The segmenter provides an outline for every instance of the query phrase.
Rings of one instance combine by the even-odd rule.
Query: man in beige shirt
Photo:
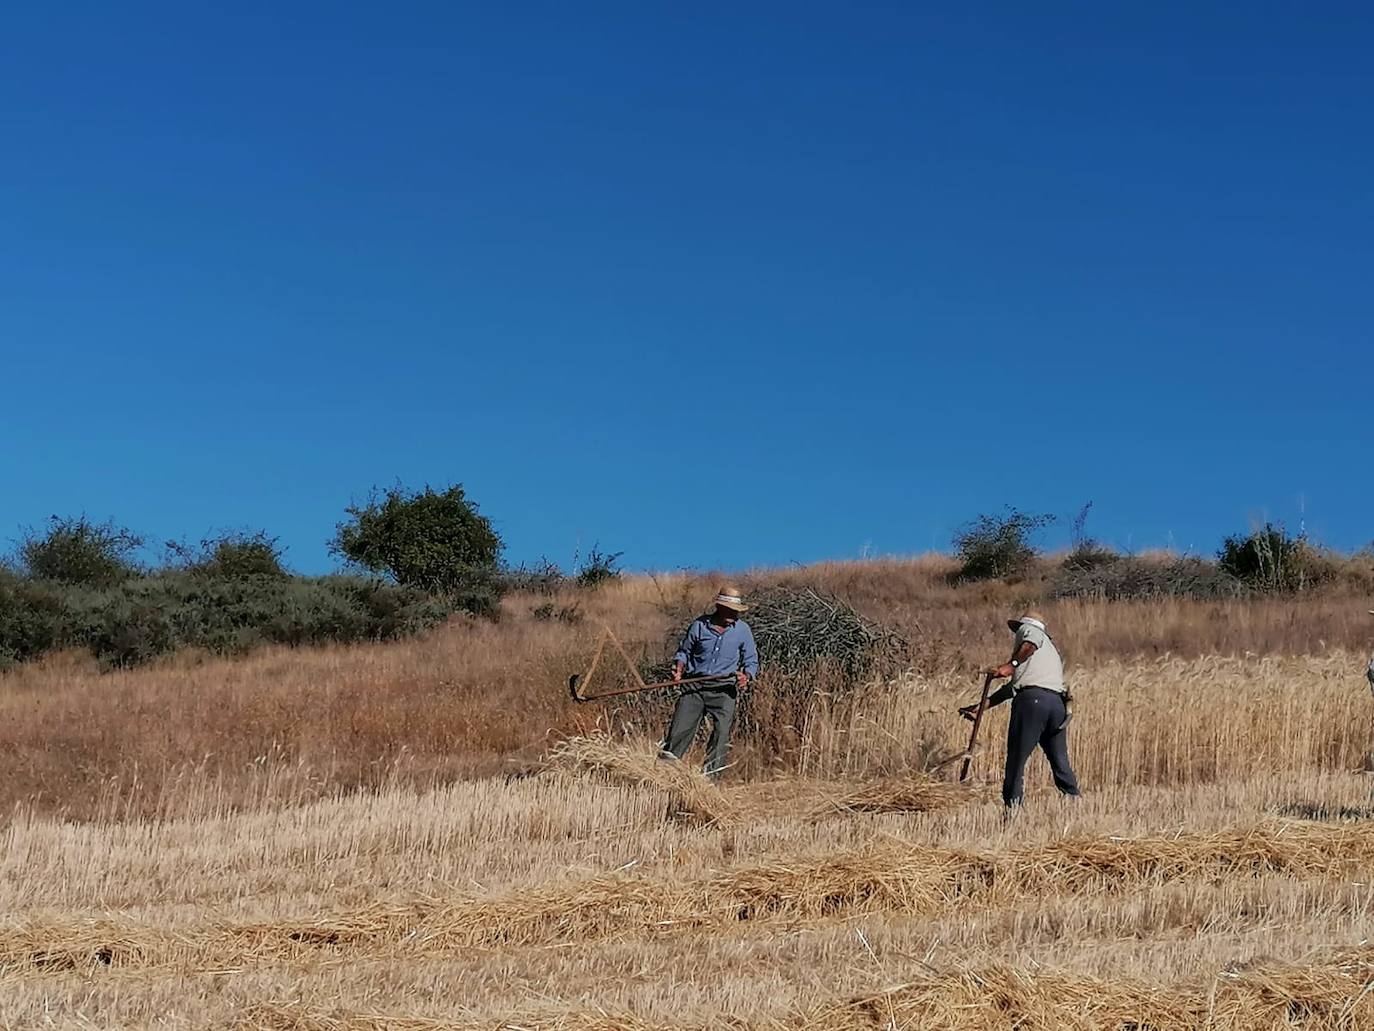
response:
[[[1371,692],[1374,693],[1374,658],[1371,659],[1366,671],[1366,675],[1370,685]],[[1369,610],[1369,615],[1374,615],[1374,610]]]
[[[1056,787],[1066,796],[1078,796],[1080,791],[1068,756],[1066,730],[1068,719],[1067,698],[1062,659],[1046,628],[1044,617],[1035,611],[1007,622],[1015,637],[1011,658],[1008,662],[984,671],[987,675],[1011,680],[988,698],[989,709],[1012,698],[1012,710],[1008,728],[1007,751],[1002,798],[1008,807],[1020,805],[1023,797],[1025,763],[1037,745],[1043,750],[1050,764]],[[979,707],[976,703],[959,709],[962,716],[971,720]]]

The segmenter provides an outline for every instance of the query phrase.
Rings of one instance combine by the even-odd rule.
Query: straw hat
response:
[[[1046,631],[1045,617],[1037,611],[1031,610],[1018,617],[1007,621],[1010,630],[1017,632],[1022,624],[1028,624],[1037,628],[1042,631]]]
[[[726,585],[720,589],[714,601],[715,606],[726,608],[738,612],[747,611],[748,607],[744,602],[742,591],[735,585]]]

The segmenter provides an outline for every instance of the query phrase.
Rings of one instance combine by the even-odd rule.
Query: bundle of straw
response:
[[[685,763],[661,760],[644,749],[617,743],[608,738],[582,737],[565,740],[549,754],[552,764],[567,769],[604,774],[623,782],[648,786],[669,793],[675,814],[707,824],[725,826],[763,818],[819,819],[828,816],[864,813],[920,813],[961,806],[984,798],[984,790],[972,785],[943,782],[923,774],[862,781],[832,781],[792,778],[720,787]]]
[[[673,815],[706,824],[729,825],[738,822],[742,815],[722,790],[700,772],[685,762],[662,758],[643,749],[614,742],[607,738],[577,737],[562,741],[550,754],[551,763],[566,769],[600,773],[623,782],[655,788],[668,794]]]

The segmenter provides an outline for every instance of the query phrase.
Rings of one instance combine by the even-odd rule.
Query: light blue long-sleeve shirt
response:
[[[758,670],[758,652],[752,632],[746,621],[738,620],[724,629],[716,628],[706,615],[693,620],[677,650],[674,661],[684,664],[685,677],[731,676],[742,669],[750,679],[756,678]]]

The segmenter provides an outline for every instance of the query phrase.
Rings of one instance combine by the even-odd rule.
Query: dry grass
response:
[[[971,786],[920,773],[932,757],[962,748],[966,727],[952,711],[976,693],[971,667],[1007,646],[998,622],[1020,588],[947,588],[938,561],[918,560],[800,571],[876,615],[928,632],[908,671],[820,714],[787,754],[772,756],[745,742],[724,782],[712,784],[688,764],[659,761],[650,742],[667,707],[635,736],[608,738],[609,710],[571,704],[563,686],[587,642],[579,629],[533,620],[515,599],[501,625],[457,623],[426,640],[381,647],[262,653],[237,662],[178,660],[140,673],[100,676],[71,656],[0,677],[0,763],[12,816],[0,833],[0,1026],[330,1029],[851,1029],[1358,1029],[1374,1025],[1374,823],[1365,766],[1374,726],[1358,651],[1370,617],[1338,598],[1219,605],[1062,605],[1054,610],[1079,700],[1071,737],[1085,799],[1061,803],[1035,758],[1025,813],[1006,825],[994,799],[1006,712],[994,712]],[[663,633],[660,586],[628,580],[583,603],[642,647]],[[680,577],[660,585],[665,593],[706,586]]]
[[[964,972],[928,973],[905,984],[857,997],[827,1001],[801,1012],[705,1024],[648,1022],[629,1014],[585,1012],[538,1012],[493,1020],[450,1022],[356,1014],[330,1014],[296,1006],[262,1006],[247,1015],[244,1025],[269,1031],[404,1031],[433,1028],[469,1031],[503,1028],[513,1031],[707,1031],[712,1028],[766,1031],[802,1027],[824,1031],[918,1027],[968,1031],[1005,1027],[1036,1031],[1157,1028],[1166,1029],[1208,1028],[1212,1031],[1264,1031],[1299,1026],[1308,1031],[1339,1031],[1368,1026],[1374,1019],[1374,948],[1336,950],[1305,964],[1270,964],[1217,971],[1206,982],[1168,987],[1128,978],[1107,980],[1053,970],[997,966]]]
[[[580,627],[533,618],[534,597],[509,598],[500,624],[460,619],[420,641],[296,651],[269,649],[236,661],[181,655],[146,670],[102,674],[87,657],[63,654],[0,676],[0,811],[21,807],[82,819],[175,814],[211,795],[220,803],[251,807],[265,800],[300,801],[397,782],[425,786],[467,776],[493,775],[530,766],[556,740],[606,728],[656,736],[666,715],[652,706],[623,729],[609,707],[572,704],[561,685],[590,657],[589,627],[607,620],[634,651],[659,656],[670,620],[664,613],[706,604],[713,580],[679,575],[614,583],[595,593],[557,600],[582,607]],[[1181,674],[1192,678],[1175,697],[1199,721],[1196,746],[1180,739],[1134,742],[1122,761],[1144,760],[1143,780],[1192,779],[1239,756],[1291,748],[1272,717],[1290,716],[1306,703],[1301,697],[1251,710],[1265,724],[1234,733],[1246,745],[1233,749],[1214,692],[1197,692],[1214,674],[1191,660],[1216,656],[1228,691],[1250,675],[1237,660],[1246,655],[1281,660],[1283,669],[1259,673],[1271,685],[1276,674],[1309,675],[1299,658],[1327,661],[1331,684],[1369,642],[1368,601],[1322,594],[1293,601],[1104,603],[1068,602],[1046,606],[1071,666],[1097,672],[1080,719],[1085,722],[1126,709],[1127,696],[1109,681],[1115,668],[1130,682],[1151,684],[1163,695]],[[1033,584],[948,587],[948,560],[928,558],[823,565],[780,574],[840,593],[868,615],[890,622],[916,642],[911,671],[943,705],[953,700],[956,674],[1002,657],[1008,643],[1002,620],[1038,588]],[[841,778],[903,772],[929,756],[907,754],[928,735],[909,736],[902,726],[900,748],[883,751],[888,768],[838,741],[795,740],[780,755],[744,748],[737,753],[738,773],[751,778],[775,771]],[[1324,720],[1304,724],[1329,739],[1308,742],[1319,751],[1352,753],[1352,741],[1331,738],[1342,724]],[[1355,738],[1369,721],[1356,697],[1345,699]],[[1202,747],[1210,734],[1226,752]],[[1332,706],[1334,692],[1322,691],[1321,706]]]
[[[882,839],[848,851],[786,852],[756,861],[686,875],[679,870],[619,871],[589,878],[563,877],[496,894],[393,896],[343,910],[332,908],[269,921],[215,920],[159,926],[144,919],[87,918],[32,918],[0,929],[0,974],[98,968],[236,969],[253,963],[294,961],[320,948],[332,954],[383,949],[392,957],[536,945],[566,945],[610,938],[693,934],[714,926],[723,930],[871,916],[931,917],[1011,909],[1049,897],[1106,898],[1115,893],[1149,891],[1177,883],[1210,885],[1280,875],[1296,882],[1337,881],[1374,868],[1374,828],[1284,820],[1216,831],[1132,837],[1089,836],[977,851]]]
[[[590,771],[607,774],[633,784],[656,787],[666,793],[669,814],[709,824],[726,826],[737,823],[744,814],[734,800],[702,773],[684,762],[663,758],[645,747],[618,743],[606,738],[575,737],[563,741],[552,750],[550,760],[555,766],[577,771]]]
[[[563,740],[549,756],[554,767],[602,773],[631,784],[657,787],[666,794],[669,814],[726,828],[770,815],[786,815],[813,819],[857,813],[920,813],[955,807],[987,797],[977,784],[954,784],[923,774],[884,777],[867,781],[845,781],[792,777],[719,786],[687,763],[659,758],[656,748],[644,742],[625,744],[602,737],[580,737]]]

